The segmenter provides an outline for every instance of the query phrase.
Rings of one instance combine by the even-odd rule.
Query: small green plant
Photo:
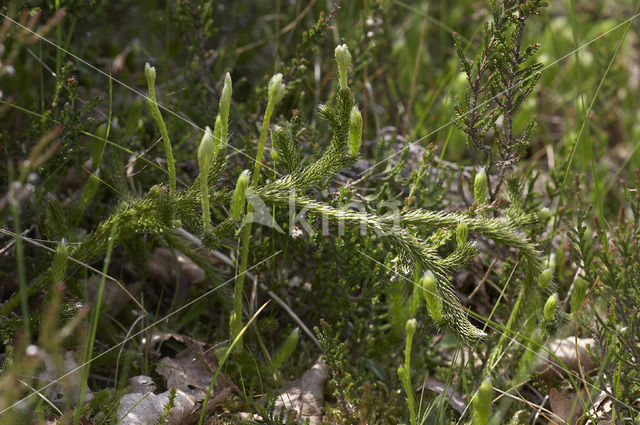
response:
[[[479,187],[487,186],[487,192],[473,189],[477,202],[482,203],[496,198],[508,169],[519,161],[529,143],[535,124],[535,119],[531,118],[519,135],[514,126],[515,115],[520,110],[523,103],[532,92],[540,77],[541,63],[530,62],[540,45],[534,44],[523,46],[525,27],[530,17],[539,14],[547,4],[544,0],[523,2],[516,0],[492,1],[490,8],[491,20],[485,21],[482,31],[480,53],[473,59],[466,57],[464,44],[458,32],[453,34],[457,54],[469,88],[456,102],[455,111],[458,116],[457,124],[467,136],[467,142],[477,163],[485,165],[487,169],[496,173],[496,179],[489,184],[483,175],[484,169],[478,173]]]
[[[181,299],[193,299],[214,288],[213,297],[127,342],[114,376],[109,376],[114,355],[107,353],[82,370],[83,386],[100,387],[102,375],[117,379],[119,391],[104,390],[90,403],[60,406],[62,422],[85,415],[97,425],[113,421],[119,397],[130,375],[153,372],[153,360],[138,344],[155,330],[182,333],[210,342],[227,340],[216,371],[234,390],[217,412],[226,418],[250,410],[257,395],[279,393],[283,380],[295,379],[319,352],[302,331],[320,321],[316,334],[331,374],[323,410],[326,423],[442,423],[463,421],[441,396],[419,385],[422,378],[444,382],[446,391],[466,394],[473,424],[528,423],[531,404],[541,404],[547,387],[539,385],[533,370],[548,341],[569,332],[579,337],[596,336],[589,355],[599,366],[579,377],[582,384],[608,392],[613,401],[612,421],[637,421],[634,404],[638,391],[638,215],[637,187],[629,188],[617,221],[612,207],[623,192],[606,190],[592,195],[599,206],[599,222],[573,196],[585,190],[557,191],[557,174],[569,172],[562,158],[576,135],[566,131],[577,115],[573,86],[563,100],[561,78],[547,78],[534,56],[542,39],[546,56],[575,49],[589,30],[602,35],[612,27],[608,21],[566,37],[560,12],[547,21],[529,19],[543,10],[544,1],[497,0],[489,5],[443,2],[434,14],[424,6],[391,2],[346,2],[324,14],[319,2],[288,9],[279,4],[180,0],[162,3],[165,9],[147,17],[148,31],[113,61],[113,76],[122,82],[141,77],[146,55],[159,62],[157,94],[155,69],[146,65],[149,115],[129,93],[104,87],[97,76],[32,40],[26,29],[0,27],[0,118],[11,123],[0,131],[0,155],[7,154],[6,196],[0,196],[0,220],[3,224],[1,275],[0,335],[5,345],[0,391],[0,410],[19,400],[27,391],[14,378],[39,375],[43,360],[60,372],[65,350],[82,350],[75,358],[91,361],[100,349],[127,339],[151,305],[158,315],[173,314]],[[619,160],[604,149],[636,156],[620,139],[634,139],[637,89],[603,80],[600,102],[612,110],[590,115],[576,159],[590,149],[606,158],[585,180],[598,187],[608,177],[602,171]],[[168,287],[151,277],[150,257],[158,246],[182,252],[205,272],[203,281],[187,282],[182,274]],[[92,63],[81,39],[96,20],[91,14],[77,15],[77,2],[64,2],[70,19],[53,16],[53,27],[58,45]],[[133,301],[116,314],[106,310],[109,286],[118,281],[139,288],[125,295]],[[592,42],[593,59],[576,51],[569,70],[582,65],[596,76],[609,49]],[[270,395],[258,411],[266,424],[296,423],[294,412],[275,413],[275,398]],[[53,15],[62,2],[56,1],[16,18],[25,28],[36,28],[38,13]],[[245,322],[267,297],[280,300],[253,329]],[[467,159],[456,131],[440,126],[456,117],[473,159]],[[162,138],[166,168],[148,145],[155,130]],[[460,25],[459,16],[472,16],[489,11],[485,26]],[[461,83],[467,86],[451,118],[448,86],[458,93]],[[108,106],[95,109],[85,93],[108,93]],[[103,58],[121,47],[120,34],[104,44]],[[39,400],[32,405],[42,421],[54,408]],[[453,37],[462,73],[451,56],[450,25],[461,31]],[[28,422],[25,410],[11,412],[7,423]],[[328,50],[327,33],[350,42]],[[534,109],[545,127],[539,138],[534,137]],[[510,393],[491,405],[491,387]],[[71,335],[90,310],[90,327]],[[605,72],[629,73],[625,66],[612,62]],[[200,423],[218,421],[202,409]],[[55,69],[38,71],[55,56]],[[86,297],[93,280],[99,296]],[[531,97],[539,80],[546,90]],[[236,288],[218,284],[231,276]],[[158,6],[142,0],[140,11]],[[26,77],[9,75],[13,65]],[[95,9],[114,11],[107,1]],[[97,269],[103,278],[87,280]],[[532,23],[545,31],[527,31]]]
[[[548,298],[545,303],[543,313],[544,318],[546,322],[551,322],[554,320],[556,313],[556,309],[558,302],[558,295],[554,293],[550,296]]]
[[[297,347],[299,338],[299,328],[295,328],[287,337],[278,349],[273,357],[271,361],[271,365],[275,371],[280,369],[285,362],[291,355]]]
[[[169,187],[170,193],[174,193],[176,188],[176,173],[172,147],[167,128],[159,108],[155,90],[156,72],[155,68],[146,63],[144,71],[146,80],[148,85],[149,97],[147,100],[147,106],[152,117],[161,134],[166,157],[169,176]]]
[[[286,86],[282,81],[282,74],[275,74],[268,83],[267,104],[260,134],[258,149],[251,181],[251,187],[256,188],[259,182],[263,153],[269,127],[269,123],[275,107],[284,97],[286,90]],[[242,326],[242,304],[243,288],[249,251],[251,231],[251,221],[243,226],[241,233],[240,244],[241,249],[238,266],[238,274],[235,285],[234,310],[230,319],[230,323],[231,339],[235,339]],[[253,214],[253,207],[250,203],[247,207],[247,215]],[[242,340],[240,340],[237,346],[240,353],[243,347]]]
[[[169,390],[168,402],[163,408],[163,412],[154,425],[162,425],[168,422],[171,411],[175,405],[175,400],[177,393],[177,389],[173,387]]]
[[[339,342],[339,335],[335,332],[330,324],[322,320],[321,323],[322,328],[314,327],[314,331],[322,348],[324,355],[324,359],[330,371],[330,383],[334,391],[334,395],[339,402],[339,409],[332,415],[350,423],[355,423],[357,420],[356,413],[358,406],[358,399],[356,393],[356,383],[353,377],[348,370],[348,365],[346,364],[348,351],[343,343]]]
[[[478,389],[473,397],[472,402],[471,416],[473,425],[487,425],[491,416],[491,412],[493,389],[492,380],[489,378],[483,380]]]
[[[418,415],[414,391],[411,382],[411,351],[413,343],[413,338],[417,328],[417,321],[414,319],[409,319],[406,324],[406,337],[405,352],[404,365],[399,366],[397,373],[405,392],[410,416],[410,421],[411,425],[416,425]]]
[[[208,175],[210,164],[216,152],[216,142],[211,129],[207,126],[205,129],[205,133],[200,143],[198,151],[198,164],[200,172],[201,194],[200,193],[203,213],[203,225],[205,234],[211,234],[211,223],[209,197]],[[215,123],[219,126],[221,121],[217,118]]]
[[[429,315],[436,325],[440,325],[443,319],[442,299],[438,294],[438,289],[435,277],[429,272],[422,276],[421,285],[424,290],[424,296],[426,301],[427,309]]]

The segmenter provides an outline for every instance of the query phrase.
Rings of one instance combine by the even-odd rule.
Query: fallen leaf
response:
[[[454,391],[451,385],[448,385],[444,382],[430,377],[425,383],[417,389],[418,391],[429,390],[440,394],[444,394],[446,390],[446,399],[454,410],[455,410],[461,415],[468,413],[467,404],[465,400],[465,396],[463,394]]]
[[[552,412],[561,420],[563,424],[568,423],[569,419],[571,419],[571,424],[575,425],[582,411],[582,406],[578,397],[574,395],[570,398],[561,394],[554,388],[552,388],[549,393],[549,399]]]
[[[205,271],[201,268],[187,256],[183,252],[167,248],[161,247],[155,249],[152,253],[148,265],[150,278],[165,285],[175,285],[178,277],[180,285],[187,285],[204,281],[205,277]]]
[[[40,383],[49,384],[54,380],[53,384],[47,386],[45,392],[49,400],[56,404],[65,403],[74,403],[78,401],[80,397],[80,390],[82,379],[82,373],[75,360],[76,353],[70,351],[65,352],[63,363],[60,365],[56,365],[51,357],[45,357],[45,369],[39,376]],[[89,402],[93,397],[93,393],[87,385],[85,388],[84,400]]]
[[[126,306],[131,299],[129,295],[120,287],[107,279],[103,289],[102,302],[106,307],[105,311],[112,316],[117,316]],[[89,299],[97,299],[98,294],[101,283],[102,277],[97,275],[93,275],[86,280],[86,286]],[[125,285],[126,290],[131,294],[138,294],[142,288],[143,284],[142,282],[136,282],[134,283]]]
[[[577,351],[576,349],[576,342],[574,337],[568,337],[564,339],[555,341],[550,344],[549,348],[566,367],[573,372],[579,371],[577,352],[579,353],[580,359],[580,364],[585,374],[589,374],[595,370],[597,366],[588,353],[587,349],[587,345],[594,346],[594,338],[577,338]],[[550,377],[555,374],[564,375],[564,371],[556,359],[547,353],[542,353],[542,357],[547,360],[540,363],[536,366],[535,370],[540,373],[546,378]]]
[[[127,46],[124,50],[117,55],[113,60],[111,70],[113,74],[117,74],[121,72],[124,67],[125,60],[128,55],[133,49],[131,46]]]
[[[57,416],[51,413],[47,412],[44,415],[44,422],[41,422],[39,418],[35,417],[31,420],[33,425],[61,425],[68,422]],[[85,416],[81,416],[79,420],[79,425],[95,425],[93,421]]]
[[[198,400],[203,400],[217,366],[217,360],[212,350],[203,354],[202,352],[198,353],[189,348],[187,348],[173,357],[165,357],[160,360],[160,365],[156,367],[156,372],[165,378],[167,387],[171,388],[175,387],[194,397]]]
[[[127,387],[131,393],[147,393],[156,391],[156,386],[151,377],[143,375],[140,375],[129,378]]]
[[[593,398],[593,403],[590,408],[583,424],[584,425],[594,425],[594,422],[590,419],[593,418],[597,420],[596,425],[611,425],[614,423],[610,420],[613,404],[611,397],[605,391],[599,391]],[[607,385],[606,391],[610,393],[611,389]]]
[[[119,406],[117,411],[118,421],[121,425],[142,425],[155,424],[164,413],[165,406],[169,403],[170,390],[157,395],[151,392],[147,393],[133,393],[125,394],[120,400]],[[190,418],[193,412],[195,405],[193,397],[185,393],[177,389],[173,407],[169,410],[166,425],[179,425],[189,423],[186,420]]]
[[[171,332],[154,332],[150,339],[149,347],[153,356],[159,356],[157,349],[159,345],[169,340],[174,340],[182,344],[186,347],[192,349],[196,353],[201,353],[208,350],[207,349],[208,344],[185,335]],[[146,340],[143,340],[143,344],[146,344]]]
[[[180,334],[159,332],[153,334],[148,342],[143,340],[144,345],[148,343],[152,357],[158,358],[161,343],[171,340],[177,341],[187,347],[173,356],[166,356],[159,360],[156,372],[165,378],[165,388],[176,389],[176,397],[167,422],[170,425],[192,424],[199,418],[205,396],[218,364],[217,359],[212,349],[205,343]],[[169,400],[170,391],[154,394],[156,386],[151,377],[141,375],[129,379],[128,387],[130,392],[121,399],[118,411],[118,417],[123,425],[131,425],[154,424],[162,415]],[[221,373],[208,400],[205,411],[210,411],[230,397],[232,383]]]
[[[320,423],[322,416],[322,405],[324,401],[324,385],[329,373],[327,365],[322,358],[319,358],[314,365],[303,374],[302,377],[285,385],[284,391],[276,398],[274,414],[278,417],[282,409],[295,412],[296,420],[301,424],[308,420],[310,425],[316,425]]]

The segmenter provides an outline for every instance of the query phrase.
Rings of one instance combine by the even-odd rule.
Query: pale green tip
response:
[[[359,154],[362,141],[362,137],[363,121],[362,116],[360,112],[357,107],[353,107],[350,114],[349,144],[349,155],[353,157]]]
[[[554,293],[547,300],[544,306],[543,313],[545,321],[552,322],[554,318],[557,304],[558,302],[558,295]]]
[[[200,143],[197,155],[198,163],[199,168],[201,173],[207,173],[208,171],[209,165],[215,153],[216,147],[216,142],[213,134],[209,126],[205,127],[205,131]]]
[[[278,103],[282,100],[286,91],[286,85],[282,81],[283,75],[280,73],[273,75],[268,84],[268,94],[269,100]]]
[[[442,313],[442,301],[438,293],[437,282],[433,274],[428,272],[422,277],[421,282],[429,316],[438,324],[442,322],[443,318]]]
[[[231,100],[232,92],[232,81],[229,73],[226,73],[224,81],[224,85],[222,91],[220,101],[220,112],[225,112],[228,116],[228,112]]]
[[[474,181],[474,197],[476,202],[480,204],[486,204],[488,199],[487,190],[487,176],[484,167],[481,167],[476,174]]]
[[[574,280],[573,289],[570,300],[571,309],[572,313],[579,311],[583,304],[588,290],[588,283],[582,278],[579,277]]]
[[[155,67],[149,65],[149,63],[145,63],[145,77],[149,86],[153,86],[155,84],[156,76],[156,71]]]
[[[343,89],[347,88],[347,82],[348,70],[351,64],[351,55],[348,48],[346,44],[343,44],[336,47],[335,52],[335,58],[337,63],[338,69],[340,88]]]
[[[414,318],[407,320],[405,327],[405,330],[408,337],[412,337],[414,334],[417,328],[417,320]]]
[[[231,204],[231,218],[237,221],[242,217],[244,210],[245,203],[246,199],[246,191],[249,184],[250,178],[250,172],[246,169],[238,178],[234,192]]]
[[[486,425],[489,421],[491,414],[491,408],[493,389],[491,378],[486,378],[481,384],[477,392],[473,397],[472,414],[472,421],[473,425]]]
[[[547,221],[551,216],[551,212],[550,212],[549,208],[545,207],[540,210],[538,215],[543,223]]]
[[[403,384],[406,380],[406,376],[407,377],[405,368],[403,367],[405,366],[399,366],[397,372],[400,380]]]
[[[468,225],[463,221],[458,224],[458,225],[456,229],[456,239],[457,247],[460,248],[467,244],[468,238],[468,232],[469,234]]]
[[[52,267],[53,282],[56,283],[62,281],[64,277],[67,268],[67,264],[69,255],[69,246],[63,238],[57,247],[54,256]]]
[[[545,269],[545,270],[541,272],[538,278],[538,286],[542,289],[549,287],[551,285],[553,278],[553,273],[551,269]]]

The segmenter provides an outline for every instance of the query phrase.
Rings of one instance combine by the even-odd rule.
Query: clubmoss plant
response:
[[[351,157],[355,157],[359,155],[361,143],[362,143],[363,122],[361,114],[357,107],[353,107],[351,111],[350,117],[349,138],[349,154]]]
[[[548,298],[545,303],[543,311],[543,316],[546,322],[553,322],[556,314],[556,309],[558,302],[558,295],[554,293],[550,296]]]
[[[335,52],[335,59],[337,63],[339,80],[339,84],[340,90],[348,89],[348,72],[351,65],[351,54],[346,44],[343,44],[336,47]]]
[[[176,172],[171,143],[166,125],[162,117],[158,104],[155,90],[156,72],[155,68],[146,63],[145,66],[145,77],[147,82],[149,94],[149,99],[147,99],[147,107],[160,132],[163,139],[163,144],[167,161],[167,165],[169,176],[169,187],[170,193],[174,193],[176,188]]]
[[[482,204],[486,204],[488,199],[487,186],[487,175],[484,167],[480,167],[475,176],[474,181],[473,189],[475,202]]]
[[[416,409],[415,396],[411,382],[411,353],[413,340],[417,327],[417,323],[416,319],[409,319],[406,324],[406,334],[405,353],[404,364],[399,367],[397,372],[402,385],[405,391],[410,415],[410,421],[411,425],[416,425],[417,421],[418,413]]]
[[[492,380],[490,378],[486,378],[481,384],[474,396],[472,402],[471,416],[473,425],[487,425],[491,416],[491,410],[493,390]]]
[[[230,206],[230,215],[231,219],[237,221],[241,219],[245,212],[246,196],[246,192],[249,184],[250,178],[250,174],[249,170],[244,170],[240,175],[237,180]]]
[[[463,247],[467,244],[469,231],[466,222],[462,221],[456,228],[456,243],[458,248],[462,248]]]
[[[226,147],[227,142],[228,138],[229,116],[230,107],[232,92],[232,82],[230,74],[226,72],[225,76],[224,83],[220,99],[219,106],[219,114],[221,121],[220,133],[220,137],[217,141],[221,143]]]
[[[585,301],[588,289],[588,283],[582,277],[577,277],[574,281],[573,285],[573,289],[571,294],[570,301],[571,313],[576,314],[580,311],[584,302]]]
[[[197,155],[198,164],[200,172],[200,181],[201,187],[200,191],[203,215],[203,226],[205,234],[211,234],[211,228],[208,176],[210,164],[216,152],[216,142],[211,129],[207,126],[200,143]],[[219,116],[216,120],[216,125],[220,125]]]
[[[286,90],[286,86],[282,81],[282,74],[276,74],[270,80],[268,86],[268,94],[267,104],[263,120],[251,183],[252,188],[257,187],[259,182],[263,153],[269,127],[270,120],[276,105],[281,101],[285,94]],[[242,326],[242,304],[243,286],[245,278],[245,272],[247,265],[251,232],[251,223],[249,222],[242,229],[240,244],[241,248],[238,270],[238,277],[236,278],[234,304],[234,313],[231,317],[230,324],[231,339],[234,340]],[[237,349],[240,353],[243,348],[242,338],[237,343]],[[253,208],[250,203],[247,207],[247,214],[253,214]]]
[[[443,319],[442,299],[438,294],[437,282],[435,277],[429,272],[422,277],[421,284],[424,291],[424,296],[426,301],[427,309],[429,315],[437,325],[440,325]]]
[[[553,272],[550,268],[543,270],[540,274],[538,278],[538,286],[541,288],[549,288],[552,286],[553,278]]]
[[[507,215],[497,217],[471,216],[467,213],[435,211],[411,207],[395,214],[380,214],[339,207],[311,197],[312,189],[326,187],[328,181],[344,168],[352,166],[358,159],[355,148],[360,142],[359,131],[350,131],[360,127],[354,96],[348,86],[339,87],[333,102],[322,105],[318,110],[320,118],[326,120],[331,128],[331,138],[325,150],[314,161],[301,165],[294,145],[278,151],[281,157],[278,164],[298,164],[294,169],[282,169],[287,173],[271,182],[261,183],[259,178],[262,158],[272,112],[286,91],[280,76],[275,75],[269,85],[268,98],[251,185],[254,194],[277,211],[304,210],[308,216],[323,217],[332,226],[366,230],[367,234],[359,237],[364,241],[371,240],[388,247],[398,259],[398,270],[407,273],[420,269],[431,274],[427,284],[435,298],[427,299],[430,314],[439,326],[450,330],[464,343],[473,345],[486,335],[470,323],[456,295],[451,279],[454,272],[477,256],[476,245],[469,243],[460,244],[450,253],[440,250],[447,239],[456,234],[456,230],[462,221],[474,237],[484,237],[517,250],[527,275],[538,276],[542,263],[536,246],[521,230],[540,224],[540,216],[515,209]],[[154,186],[140,198],[121,203],[112,214],[70,251],[70,256],[81,262],[90,262],[104,255],[112,230],[117,227],[114,245],[120,244],[137,234],[155,235],[181,247],[180,238],[174,232],[177,222],[197,233],[206,225],[202,222],[202,184],[199,180],[181,190],[167,191],[160,185]],[[221,211],[222,206],[234,205],[231,216],[212,226],[213,237],[207,247],[213,249],[226,237],[233,237],[244,205],[241,189],[250,177],[246,174],[240,179],[236,193],[225,188],[212,187],[225,164],[222,147],[210,164],[207,183],[211,210]],[[236,335],[242,320],[242,303],[243,285],[250,245],[251,225],[246,223],[241,230],[240,246],[231,333]],[[24,292],[28,296],[37,293],[51,280],[51,273],[34,278]],[[21,303],[15,294],[0,307],[0,315],[7,315]],[[226,123],[223,115],[225,107],[221,104],[219,138],[223,139]],[[339,62],[339,74],[350,68],[342,57]],[[80,268],[76,263],[67,270],[67,275],[77,272]]]
[[[69,246],[64,239],[58,244],[55,252],[53,262],[51,269],[52,275],[52,281],[56,283],[61,282],[65,275],[67,267],[69,254]]]

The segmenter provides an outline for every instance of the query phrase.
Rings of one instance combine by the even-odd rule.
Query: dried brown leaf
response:
[[[322,416],[322,405],[324,401],[324,385],[329,373],[327,365],[322,358],[319,358],[315,364],[302,375],[302,377],[285,385],[284,391],[280,393],[276,401],[276,407],[274,413],[278,416],[283,409],[295,413],[296,420],[301,424],[308,420],[310,425],[316,425],[320,423]]]
[[[578,354],[580,364],[584,373],[588,374],[596,369],[597,366],[588,353],[587,346],[594,346],[594,338],[577,338],[577,345],[574,337],[568,337],[564,339],[555,341],[550,344],[549,348],[566,367],[573,372],[579,371]],[[544,362],[538,364],[535,370],[540,373],[545,377],[550,377],[556,374],[563,376],[564,372],[560,365],[551,355],[547,355]]]
[[[447,385],[445,382],[432,378],[428,378],[424,385],[418,388],[418,391],[429,390],[441,394],[446,394],[446,399],[454,410],[455,410],[460,414],[466,414],[468,409],[466,408],[467,404],[465,400],[465,395],[458,392],[455,392],[451,385]]]
[[[150,280],[151,279],[165,285],[173,286],[178,282],[180,286],[189,286],[190,284],[202,282],[205,278],[205,271],[201,268],[182,252],[167,248],[161,247],[155,249],[152,253],[148,264]]]

